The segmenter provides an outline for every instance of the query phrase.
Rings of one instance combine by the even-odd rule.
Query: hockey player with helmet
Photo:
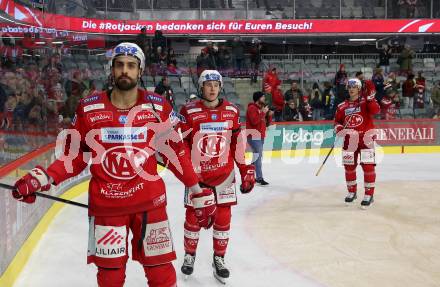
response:
[[[229,276],[229,271],[225,265],[224,258],[228,244],[231,216],[231,206],[237,204],[235,185],[234,160],[237,165],[241,176],[241,184],[240,189],[243,194],[251,191],[255,182],[255,169],[253,165],[245,165],[244,156],[246,141],[244,133],[240,133],[239,111],[237,107],[226,100],[218,98],[223,83],[221,74],[215,70],[206,70],[201,73],[198,83],[201,91],[201,100],[188,103],[182,107],[180,114],[186,119],[178,124],[182,134],[188,133],[184,140],[187,149],[191,151],[192,162],[202,184],[214,187],[216,200],[217,212],[213,227],[213,245],[214,251],[213,260],[214,274],[219,281],[224,282]],[[186,217],[184,228],[184,241],[185,257],[181,271],[186,275],[192,274],[201,227],[196,220],[197,211],[191,204],[192,193],[190,190],[185,197]]]
[[[364,173],[364,181],[365,195],[361,203],[362,209],[370,206],[373,201],[376,174],[375,173],[375,156],[374,143],[375,139],[374,132],[373,116],[380,111],[380,107],[375,98],[375,91],[374,84],[370,81],[365,81],[363,89],[360,79],[355,78],[348,80],[348,86],[349,98],[337,106],[335,118],[335,133],[339,136],[344,138],[342,154],[342,159],[345,169],[345,175],[348,193],[345,199],[345,203],[352,203],[357,197],[356,168],[359,160]]]
[[[167,287],[176,286],[176,273],[171,262],[176,258],[166,211],[165,184],[157,173],[157,161],[154,153],[158,152],[168,162],[171,170],[191,191],[193,204],[196,211],[196,223],[203,225],[213,220],[215,213],[214,197],[211,190],[200,187],[189,156],[177,132],[173,128],[174,114],[170,105],[164,98],[144,90],[138,89],[138,83],[145,66],[145,57],[142,51],[137,45],[130,43],[122,43],[114,47],[111,64],[111,70],[114,89],[93,94],[80,101],[63,147],[65,152],[45,170],[42,166],[37,166],[15,183],[14,197],[18,200],[29,203],[35,202],[35,192],[48,190],[51,184],[59,184],[65,180],[78,174],[90,164],[89,203],[89,235],[88,264],[93,263],[98,267],[97,280],[99,287],[120,287],[124,285],[126,263],[128,259],[128,235],[130,229],[133,235],[132,244],[132,258],[142,264],[150,287]]]

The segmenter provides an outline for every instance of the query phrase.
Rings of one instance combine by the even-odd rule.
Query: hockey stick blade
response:
[[[68,204],[84,208],[88,208],[88,205],[73,201],[69,200],[54,196],[49,195],[44,193],[39,192],[35,192],[36,196],[44,198],[49,199],[67,204]],[[11,190],[11,191],[15,189],[15,187],[7,184],[1,183],[0,184],[0,188]]]

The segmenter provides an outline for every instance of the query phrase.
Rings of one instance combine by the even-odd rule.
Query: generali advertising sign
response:
[[[423,145],[424,144],[435,144],[438,136],[438,131],[435,124],[419,124],[415,123],[401,124],[387,124],[381,123],[377,128],[378,133],[377,136],[377,141],[379,144],[392,145],[417,144]]]
[[[148,34],[153,34],[157,30],[161,30],[167,34],[267,34],[293,34],[330,33],[440,33],[440,19],[415,19],[371,20],[367,19],[359,20],[327,20],[323,19],[283,20],[177,20],[161,21],[109,20],[71,17],[63,15],[44,13],[38,10],[23,6],[11,0],[0,0],[0,9],[16,20],[36,27],[90,33],[123,34],[138,34],[142,26],[146,28]]]

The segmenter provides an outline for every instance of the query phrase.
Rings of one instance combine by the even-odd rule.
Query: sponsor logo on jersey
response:
[[[95,225],[95,235],[96,245],[95,256],[103,258],[115,258],[123,256],[126,254],[126,244],[127,232],[125,226],[107,226]]]
[[[236,114],[232,112],[224,111],[222,112],[221,113],[221,119],[223,120],[232,119],[236,117]]]
[[[353,107],[345,109],[345,115],[349,115],[355,113],[360,112],[360,107]]]
[[[226,122],[210,122],[208,123],[201,123],[200,126],[200,132],[205,133],[213,133],[222,132],[228,129],[228,123]]]
[[[185,123],[186,123],[186,121],[185,117],[178,113],[174,111],[173,111],[169,114],[169,118],[172,125],[174,125],[180,122]]]
[[[96,124],[100,122],[112,121],[113,119],[113,113],[109,111],[104,111],[100,112],[96,112],[88,114],[87,115],[88,122],[92,125]]]
[[[143,104],[141,105],[141,109],[151,109],[159,111],[163,111],[163,106],[158,104],[154,104],[149,103],[147,104]],[[154,105],[154,109],[153,109],[153,105]]]
[[[120,124],[126,124],[127,120],[127,115],[120,115],[118,120]]]
[[[217,120],[218,119],[218,115],[216,114],[211,114],[211,119],[213,120]]]
[[[236,113],[238,113],[238,111],[235,107],[231,106],[226,106],[225,109],[228,110],[232,111]]]
[[[203,110],[200,108],[194,108],[187,110],[187,113],[190,114],[198,112],[200,112]]]
[[[204,120],[208,118],[208,115],[205,111],[204,113],[198,114],[195,115],[191,117],[191,118],[193,122],[198,121]]]
[[[147,224],[146,238],[143,243],[146,256],[156,256],[160,255],[167,254],[173,251],[173,248],[171,239],[171,235],[168,223],[168,221],[162,221],[162,222]]]
[[[142,171],[142,167],[149,157],[148,153],[144,150],[137,147],[126,145],[128,146],[118,146],[111,148],[105,152],[102,156],[102,165],[104,170],[107,174],[113,178],[124,180],[128,180],[133,178]]]
[[[89,103],[96,101],[100,98],[99,97],[98,95],[93,95],[95,96],[91,96],[84,99],[83,102],[84,103],[86,104]]]
[[[146,142],[146,137],[147,131],[146,127],[123,127],[119,128],[101,128],[101,138],[102,142],[107,143],[135,143]]]
[[[152,120],[156,120],[156,119],[155,115],[151,112],[147,111],[140,111],[142,112],[138,112],[135,116],[134,124],[142,123],[147,122]]]
[[[83,112],[88,112],[93,110],[102,109],[105,107],[104,103],[100,103],[98,104],[94,104],[85,106],[83,110],[85,111]]]
[[[163,98],[158,96],[152,95],[148,95],[145,97],[147,101],[150,100],[161,103],[163,102]]]
[[[197,147],[202,156],[212,157],[211,158],[220,156],[225,152],[226,148],[226,143],[227,141],[225,137],[217,134],[207,134],[202,137],[197,143]]]
[[[348,121],[347,127],[350,128],[358,127],[359,126],[363,123],[363,119],[362,115],[358,114],[352,114],[352,115],[347,117],[346,119],[346,123]]]

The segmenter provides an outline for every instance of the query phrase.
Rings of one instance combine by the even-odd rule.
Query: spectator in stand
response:
[[[197,66],[197,75],[200,76],[200,75],[203,71],[208,69],[213,70],[217,69],[216,68],[216,64],[214,60],[213,62],[212,56],[211,58],[208,53],[208,49],[206,47],[202,49],[200,54],[197,58],[196,60]]]
[[[170,47],[168,50],[167,57],[167,69],[169,74],[174,75],[178,75],[180,74],[177,67],[177,60],[174,49]]]
[[[232,57],[234,65],[235,73],[239,74],[240,75],[243,69],[244,60],[245,56],[245,48],[244,44],[241,40],[240,37],[236,37],[233,39],[232,46]]]
[[[299,109],[302,115],[304,121],[311,121],[313,117],[312,108],[309,102],[309,97],[310,96],[306,95],[305,96],[304,95],[300,104]]]
[[[335,101],[335,95],[333,91],[333,87],[331,83],[327,81],[324,84],[323,98],[324,102],[324,119],[328,120],[332,120],[334,118],[336,106],[334,105]]]
[[[316,121],[322,119],[324,110],[325,102],[325,100],[319,87],[318,83],[315,82],[312,87],[312,92],[310,105],[312,109],[312,120]]]
[[[388,77],[386,81],[385,80],[386,85],[391,85],[395,92],[398,93],[399,93],[400,87],[400,81],[396,78],[396,74],[392,72],[388,74]]]
[[[358,71],[357,73],[356,71],[355,77],[361,81],[362,84],[364,81],[364,75],[362,71]]]
[[[158,49],[158,47],[161,47],[161,51],[165,51],[167,47],[167,41],[165,37],[163,35],[162,31],[158,30],[156,30],[154,36],[154,37],[152,40],[152,48],[155,53],[157,53]]]
[[[432,100],[435,113],[438,114],[440,113],[440,81],[437,81],[433,87],[432,89],[431,98]]]
[[[415,56],[416,55],[414,51],[411,48],[409,44],[405,44],[404,47],[404,48],[399,56],[398,61],[399,66],[400,64],[400,72],[403,74],[407,74],[411,73],[412,69],[412,60]]]
[[[334,85],[335,83],[336,95],[336,99],[335,106],[337,106],[347,98],[348,93],[347,86],[348,76],[345,70],[345,65],[341,64],[335,76]]]
[[[424,109],[425,99],[425,86],[420,84],[417,84],[416,82],[415,86],[414,101],[413,108],[416,109]]]
[[[383,48],[379,50],[379,65],[385,73],[386,74],[388,74],[390,71],[390,58],[392,57],[392,53],[390,48],[387,44],[383,44],[382,47]]]
[[[23,58],[23,50],[21,46],[17,45],[16,46],[15,39],[7,33],[2,39],[3,41],[3,46],[0,47],[0,53],[2,62],[6,67],[10,67],[11,68],[15,66],[13,65],[18,65],[22,62]]]
[[[414,75],[410,73],[407,77],[407,80],[403,83],[402,88],[402,92],[404,107],[412,109],[413,108],[413,104],[415,91],[415,82]]]
[[[414,18],[415,16],[416,7],[417,3],[417,0],[399,0],[398,3],[401,7],[401,12],[403,9],[403,13],[400,15],[404,15],[404,18]]]
[[[252,130],[258,131],[259,135],[251,134],[247,136],[247,141],[251,148],[253,153],[253,157],[252,162],[255,166],[256,172],[256,182],[262,185],[266,185],[269,183],[264,180],[262,170],[262,164],[263,150],[264,140],[266,133],[266,129],[271,123],[272,117],[272,113],[266,103],[264,93],[258,91],[253,94],[253,102],[249,103],[246,115],[246,129],[248,132]]]
[[[145,55],[149,54],[150,46],[149,40],[147,35],[147,31],[146,27],[142,27],[140,33],[136,36],[135,43],[141,48]]]
[[[163,76],[160,82],[159,82],[155,88],[154,92],[165,97],[172,107],[175,107],[175,101],[172,87],[171,87],[168,76]]]
[[[383,72],[382,68],[376,68],[373,75],[372,80],[375,86],[376,90],[376,99],[379,103],[381,100],[384,95],[384,79]]]
[[[387,85],[385,88],[385,94],[383,98],[382,98],[380,102],[381,112],[381,119],[386,120],[392,120],[397,118],[397,114],[398,112],[400,116],[400,102],[398,92],[397,94],[392,86],[393,85]]]
[[[230,67],[231,57],[231,55],[227,48],[226,49],[225,45],[221,44],[220,46],[219,44],[217,55],[217,70],[221,72],[219,73],[227,73],[227,71]]]
[[[303,96],[304,95],[302,90],[299,88],[298,83],[295,79],[291,83],[291,88],[285,92],[284,96],[284,100],[287,102],[291,100],[294,100],[297,107],[299,107],[301,102],[302,102]]]
[[[261,41],[258,39],[254,39],[253,44],[253,45],[250,52],[251,54],[251,60],[253,68],[253,71],[251,79],[251,83],[257,83],[258,74],[259,74],[260,65],[262,61],[262,55],[261,55],[263,47]]]
[[[83,81],[83,75],[81,71],[79,70],[75,70],[72,75],[72,78],[66,81],[65,86],[65,90],[67,97],[74,96],[78,98],[80,100],[82,96],[84,91],[86,90],[86,86]]]
[[[423,98],[424,102],[428,104],[429,103],[428,94],[427,92],[426,94],[426,79],[423,77],[422,72],[423,71],[418,71],[417,77],[415,78],[416,84],[416,88],[421,89],[423,86],[423,91],[424,93]]]
[[[282,92],[279,85],[274,89],[272,89],[272,107],[269,108],[274,111],[274,117],[276,122],[279,122],[283,120],[283,116],[282,115],[285,104],[284,98]]]
[[[303,121],[302,115],[301,114],[297,106],[295,101],[292,99],[288,101],[284,109],[283,116],[284,117],[283,120],[286,121]]]
[[[265,90],[265,85],[268,85],[273,90],[277,88],[281,83],[281,81],[278,77],[277,71],[276,67],[271,67],[267,72],[263,80],[263,90]]]
[[[51,70],[56,69],[61,75],[63,72],[63,66],[61,62],[61,58],[60,54],[56,53],[50,57],[50,59],[49,63],[45,66],[44,66],[42,71],[44,75],[45,74],[50,73]]]

